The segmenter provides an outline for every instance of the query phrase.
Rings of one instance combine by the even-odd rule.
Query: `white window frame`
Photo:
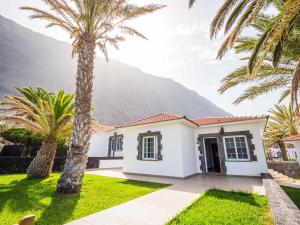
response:
[[[122,136],[117,136],[116,139],[116,151],[122,151]]]
[[[244,135],[237,135],[233,136],[224,136],[223,139],[223,144],[225,152],[225,155],[226,161],[250,161],[250,155],[247,139],[248,138]],[[245,139],[245,143],[247,154],[247,159],[242,159],[238,158],[238,154],[237,149],[235,137],[236,138],[238,137],[243,137]],[[227,151],[226,143],[225,139],[227,138],[232,138],[234,139],[234,143],[235,149],[236,157],[235,159],[231,158],[228,158]]]
[[[158,151],[157,151],[158,149],[157,136],[145,136],[143,137],[142,138],[142,160],[158,160],[157,157]],[[154,157],[152,158],[144,157],[145,150],[145,146],[143,145],[145,145],[144,140],[146,139],[150,139],[148,138],[153,138],[154,140]]]

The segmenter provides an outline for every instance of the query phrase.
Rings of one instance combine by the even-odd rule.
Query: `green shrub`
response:
[[[27,129],[16,128],[12,128],[3,132],[1,135],[4,139],[12,143],[25,146],[25,151],[24,155],[30,156],[29,155],[33,156],[36,155],[36,151],[39,150],[44,138],[43,136],[37,133],[31,131]],[[66,140],[60,140],[58,141],[58,145],[57,150],[59,155],[66,155],[64,154],[68,148]]]

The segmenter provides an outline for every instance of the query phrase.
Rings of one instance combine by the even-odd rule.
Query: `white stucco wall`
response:
[[[294,141],[290,143],[294,144],[297,156],[297,159],[296,159],[299,163],[300,165],[300,141]]]
[[[265,125],[265,121],[259,121],[253,122],[252,121],[245,123],[246,122],[241,123],[217,125],[213,126],[209,126],[197,128],[196,133],[195,132],[196,138],[200,134],[219,133],[222,126],[225,132],[248,131],[253,135],[252,143],[255,145],[254,153],[257,157],[257,161],[226,161],[225,164],[227,168],[227,174],[230,175],[258,176],[262,173],[266,173],[268,171],[267,166],[263,145],[262,138],[263,132]],[[203,172],[200,169],[200,163],[198,159],[198,172]],[[197,158],[199,157],[199,153],[197,150]]]
[[[179,122],[165,122],[165,123],[142,125],[144,126],[129,127],[124,129],[123,153],[124,151],[123,172],[134,173],[156,175],[162,176],[183,177],[190,175],[196,172],[196,163],[194,151],[193,131],[183,125]],[[137,138],[139,133],[144,133],[148,131],[155,132],[160,130],[162,137],[162,152],[161,152],[163,159],[159,161],[155,161],[137,160],[137,147],[138,143]]]
[[[114,135],[115,130],[114,132],[100,132],[93,134],[91,138],[89,150],[88,155],[90,157],[107,157],[108,151],[108,149],[109,137]],[[123,152],[121,151],[116,151],[115,153],[115,157],[123,156]],[[119,134],[120,134],[120,132],[116,132]]]
[[[192,175],[198,172],[197,161],[199,161],[197,157],[197,148],[195,144],[196,140],[194,136],[195,130],[195,128],[186,126],[181,124],[180,126],[181,130],[181,144],[182,148],[181,151],[182,157],[183,171],[183,175],[184,177]]]
[[[122,168],[123,166],[123,160],[119,160],[111,159],[109,160],[100,160],[99,167],[101,169],[117,168]]]

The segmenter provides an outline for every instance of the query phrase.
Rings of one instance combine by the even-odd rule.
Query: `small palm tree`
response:
[[[268,147],[273,147],[277,144],[281,150],[283,160],[288,160],[285,145],[283,141],[283,139],[289,136],[298,134],[298,128],[300,124],[299,122],[300,122],[299,118],[294,111],[292,106],[291,103],[288,107],[283,105],[275,105],[274,109],[270,110],[271,115],[265,130],[264,137],[265,146]]]
[[[127,21],[131,20],[143,15],[151,13],[160,9],[165,6],[155,4],[151,4],[144,6],[140,6],[130,3],[125,0],[46,0],[42,1],[48,6],[48,10],[40,9],[32,7],[22,7],[23,10],[27,10],[33,13],[31,18],[45,20],[49,22],[48,27],[56,26],[68,32],[73,40],[73,54],[78,54],[78,61],[76,81],[76,97],[75,104],[76,104],[72,142],[63,172],[58,182],[57,191],[67,193],[78,193],[81,189],[83,176],[87,160],[87,154],[90,137],[91,117],[91,106],[93,83],[93,72],[95,52],[97,46],[108,59],[107,45],[111,45],[118,49],[118,43],[125,40],[124,35],[131,35],[146,38],[141,33],[126,24]]]
[[[44,178],[49,176],[51,172],[57,148],[57,141],[60,139],[70,138],[73,125],[74,109],[74,95],[65,94],[63,90],[59,91],[58,94],[49,93],[45,90],[40,88],[35,89],[31,88],[16,88],[23,95],[22,97],[14,96],[6,96],[4,100],[0,103],[2,107],[0,110],[1,114],[0,119],[8,121],[16,128],[25,128],[37,133],[41,134],[44,138],[42,145],[35,158],[31,163],[27,171],[28,177],[33,179],[38,178]]]

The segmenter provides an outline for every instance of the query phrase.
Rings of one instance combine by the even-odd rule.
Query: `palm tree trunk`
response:
[[[283,161],[288,161],[288,158],[286,148],[284,143],[280,141],[279,140],[278,145],[281,151],[281,154]]]
[[[51,138],[46,138],[43,142],[41,147],[33,161],[31,163],[27,170],[27,177],[31,179],[45,178],[49,176],[52,170],[53,165],[56,152],[57,148],[57,143],[55,139]]]
[[[78,61],[76,83],[76,89],[75,110],[73,134],[72,139],[72,143],[69,150],[63,172],[57,184],[57,191],[63,193],[76,193],[80,192],[88,155],[87,155],[90,137],[91,117],[91,105],[93,82],[93,74],[95,50],[95,37],[85,32],[80,39],[78,53]]]

